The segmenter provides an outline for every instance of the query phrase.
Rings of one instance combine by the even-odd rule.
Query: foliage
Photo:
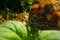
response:
[[[22,11],[28,11],[31,3],[32,3],[32,0],[22,0],[21,2],[21,6],[25,9]]]
[[[40,37],[39,35],[40,39],[41,40],[60,40],[60,31],[54,30],[42,30],[44,31],[40,32]]]
[[[4,19],[8,20],[10,17],[10,16],[11,11],[13,14],[13,12],[17,13],[28,12],[29,10],[29,8],[32,2],[32,0],[0,0],[0,15],[2,15]]]
[[[0,27],[2,27],[2,30],[0,30],[1,31],[6,29],[7,30],[8,29],[8,33],[10,33],[10,31],[11,31],[15,33],[14,35],[18,35],[17,37],[21,37],[22,40],[26,40],[27,39],[27,28],[25,27],[25,25],[23,25],[21,22],[18,21],[8,21],[0,25]],[[14,37],[11,33],[12,37]],[[9,36],[10,34],[8,34]],[[6,32],[5,33],[7,34]],[[6,28],[4,29],[4,28]],[[9,31],[9,30],[11,30]],[[6,35],[5,36],[6,36]],[[16,38],[16,37],[15,37]],[[12,38],[11,39],[12,39]],[[14,40],[14,39],[13,40]]]
[[[7,19],[8,18],[7,15],[9,16],[9,10],[8,9],[6,10],[5,8],[4,10],[0,10],[0,15],[2,15],[4,19]]]
[[[4,23],[0,25],[0,40],[60,40],[60,34],[59,36],[60,32],[60,31],[54,30],[45,30],[41,31],[41,30],[38,31],[32,30],[33,35],[31,35],[31,31],[30,33],[29,29],[29,27],[27,31],[27,27],[20,22],[18,21],[6,21],[8,22],[4,22]]]
[[[31,3],[31,0],[2,0],[4,1],[0,0],[0,10],[8,10],[5,8],[7,8],[13,11],[14,12],[20,12],[27,11],[28,10]]]
[[[22,40],[20,36],[19,38],[19,35],[18,35],[14,32],[10,30],[9,29],[4,27],[0,27],[0,40]]]

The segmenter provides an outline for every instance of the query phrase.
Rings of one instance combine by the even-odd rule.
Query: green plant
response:
[[[9,29],[4,27],[0,27],[0,40],[22,40],[20,36],[19,38],[19,35],[18,35],[14,32],[10,30]]]
[[[33,29],[34,30],[29,31],[30,28],[29,28],[24,25],[22,25],[24,24],[18,21],[8,21],[4,22],[4,23],[0,25],[0,40],[60,40],[60,31],[54,30],[42,30],[44,31],[41,30],[37,31]],[[31,36],[31,34],[32,34],[32,35]]]
[[[44,30],[40,32],[38,33],[40,33],[39,38],[39,40],[60,40],[60,31],[58,30]]]
[[[27,28],[25,27],[25,25],[22,24],[21,22],[18,22],[18,21],[8,21],[2,24],[1,24],[2,30],[0,30],[1,31],[5,28],[5,29],[9,29],[7,30],[9,34],[10,33],[10,31],[12,31],[13,33],[15,33],[14,35],[18,35],[19,37],[21,37],[22,40],[26,40],[27,39]],[[7,34],[7,32],[4,31]],[[9,31],[9,30],[11,30]],[[2,34],[2,35],[4,35]],[[5,36],[6,37],[6,35]],[[14,36],[13,36],[14,37]],[[16,38],[16,37],[15,37]]]
[[[23,6],[23,11],[28,11],[30,7],[31,3],[32,5],[32,0],[22,0],[21,3],[22,8]]]

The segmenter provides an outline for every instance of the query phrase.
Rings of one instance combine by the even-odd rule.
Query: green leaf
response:
[[[41,32],[39,36],[40,36],[40,40],[60,40],[60,31],[54,30],[45,30]]]
[[[10,30],[9,29],[4,27],[0,27],[0,40],[23,40],[18,36],[20,35],[18,35],[14,32]]]
[[[7,28],[11,30],[17,34],[24,40],[28,39],[27,38],[27,29],[25,25],[22,25],[24,24],[18,21],[8,21],[4,23],[0,26],[3,27]]]

